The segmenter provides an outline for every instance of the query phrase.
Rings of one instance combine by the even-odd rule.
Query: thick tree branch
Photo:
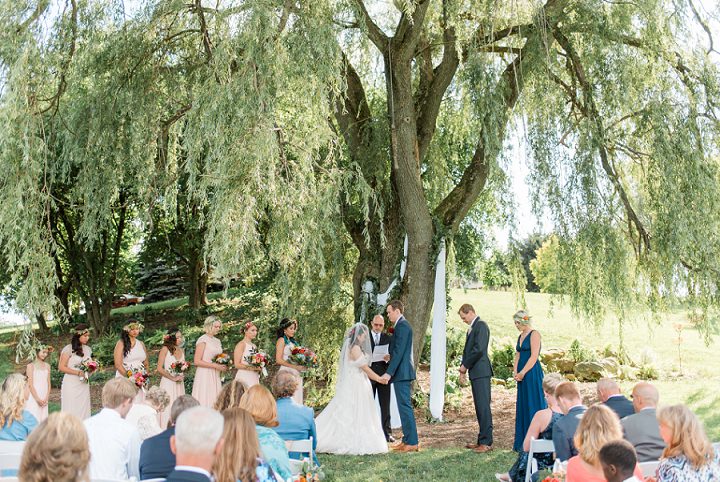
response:
[[[375,46],[382,52],[386,51],[389,39],[379,27],[372,19],[363,0],[354,0],[357,7],[358,12],[362,18],[362,20],[368,31],[368,36]]]
[[[194,9],[198,16],[198,20],[200,25],[200,30],[202,37],[203,46],[208,63],[212,58],[212,44],[210,38],[205,16],[205,12],[203,8],[200,0],[195,0]]]
[[[406,60],[410,60],[414,52],[422,30],[428,8],[430,4],[430,0],[419,0],[410,16],[403,11],[393,38],[393,42],[398,48],[398,54]]]

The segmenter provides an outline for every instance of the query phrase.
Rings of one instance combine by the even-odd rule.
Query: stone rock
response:
[[[574,367],[574,374],[579,381],[596,381],[603,377],[607,376],[605,366],[598,362],[595,361],[579,362]]]
[[[552,348],[545,351],[541,352],[540,359],[543,364],[549,365],[553,360],[561,359],[566,357],[566,350]]]
[[[614,377],[619,375],[620,371],[620,364],[615,358],[611,357],[607,357],[602,359],[598,361],[604,368],[607,375],[605,376],[612,376]]]
[[[571,381],[573,382],[577,380],[576,376],[573,374],[566,374],[565,377],[567,381]]]
[[[555,372],[565,374],[574,373],[575,362],[570,359],[557,359],[548,364],[548,372]]]
[[[507,386],[507,382],[505,380],[498,378],[492,378],[491,381],[492,385],[502,386],[505,387]]]

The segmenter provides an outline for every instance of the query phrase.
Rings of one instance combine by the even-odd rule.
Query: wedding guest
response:
[[[240,408],[229,408],[223,412],[224,424],[222,449],[215,459],[212,472],[215,477],[215,482],[234,482],[238,481],[267,482],[283,481],[276,477],[272,469],[260,456],[260,448],[253,418],[248,412]]]
[[[170,439],[175,433],[175,425],[180,414],[189,409],[200,405],[194,398],[189,395],[180,395],[173,403],[169,411],[170,415],[168,423],[168,428],[164,431],[156,435],[145,440],[141,446],[139,464],[140,480],[158,478],[166,478],[170,472],[172,472],[176,463],[175,455],[170,448]]]
[[[30,394],[25,375],[14,373],[9,375],[4,381],[0,390],[0,440],[9,441],[25,441],[33,430],[38,424],[37,420],[29,411],[24,409],[25,404]]]
[[[580,421],[574,439],[578,454],[570,458],[567,465],[566,482],[605,482],[603,470],[600,463],[599,454],[601,448],[607,443],[622,440],[622,429],[617,415],[610,409],[603,405],[595,405],[587,409]],[[641,469],[636,465],[634,473],[639,479],[643,478]]]
[[[216,336],[220,332],[222,325],[221,320],[215,316],[208,316],[205,320],[203,326],[205,333],[199,337],[196,343],[196,350],[194,356],[194,364],[197,367],[193,384],[192,396],[199,401],[200,405],[207,407],[212,407],[216,400],[221,389],[220,373],[227,371],[228,367],[225,365],[213,362],[214,358],[223,352],[221,342]]]
[[[299,405],[291,398],[299,382],[296,376],[287,370],[276,374],[272,384],[272,391],[277,400],[277,410],[278,426],[273,428],[283,440],[288,441],[313,439],[313,450],[317,448],[317,436],[313,408]],[[307,454],[293,453],[289,457],[300,459]],[[317,457],[313,451],[315,465],[320,465]]]
[[[301,374],[306,368],[292,363],[288,361],[293,349],[300,345],[294,337],[298,328],[298,321],[287,318],[283,318],[276,332],[276,350],[275,361],[280,371],[289,371],[298,376],[299,384],[292,398],[301,406],[303,403],[303,387]]]
[[[26,482],[90,482],[88,469],[90,454],[87,434],[81,420],[67,412],[54,412],[30,434],[24,448],[18,474],[19,480]]]
[[[597,387],[596,389],[598,397],[602,403],[612,409],[618,416],[621,419],[634,414],[635,410],[632,402],[625,397],[621,392],[620,388],[616,382],[609,378],[601,378],[597,383]]]
[[[253,341],[257,336],[258,330],[255,324],[250,321],[244,323],[242,329],[244,334],[242,340],[237,343],[234,350],[234,365],[237,370],[235,380],[242,383],[248,388],[259,383],[259,376],[261,368],[247,364],[247,360],[257,349]]]
[[[104,384],[102,391],[102,400],[103,410],[83,422],[87,431],[91,455],[90,470],[91,478],[126,479],[139,476],[138,462],[141,441],[138,431],[133,425],[124,419],[132,406],[138,390],[135,384],[127,378],[115,377]]]
[[[371,384],[374,397],[377,393],[377,397],[380,407],[382,428],[387,442],[391,443],[395,442],[391,429],[390,407],[391,391],[390,385],[381,383],[371,380]],[[376,346],[390,345],[391,341],[391,334],[384,333],[385,321],[382,315],[378,314],[373,317],[371,324],[372,329],[370,334],[371,350],[374,351]],[[373,372],[380,376],[386,373],[390,357],[389,352],[384,359],[379,361],[371,362],[370,367]]]
[[[144,401],[139,403],[134,403],[125,418],[127,422],[131,423],[136,427],[142,441],[163,431],[160,424],[160,413],[166,409],[170,402],[170,398],[165,390],[157,386],[153,386],[148,390]]]
[[[582,403],[580,394],[575,385],[571,382],[563,382],[556,387],[555,396],[557,403],[563,414],[555,423],[552,433],[552,439],[554,444],[556,460],[566,461],[570,458],[578,453],[574,443],[574,437],[581,418],[587,409]]]
[[[535,413],[523,443],[523,450],[519,453],[515,463],[510,469],[508,473],[495,475],[497,479],[507,482],[524,482],[526,474],[531,438],[538,439],[551,440],[554,425],[563,415],[555,397],[556,386],[565,381],[561,374],[551,373],[544,377],[542,386],[548,407]],[[538,461],[538,471],[553,466],[553,453],[540,453],[533,456]]]
[[[175,327],[171,327],[163,337],[163,346],[160,351],[158,357],[157,370],[161,377],[159,386],[165,390],[169,397],[168,407],[171,407],[174,401],[179,397],[185,394],[185,387],[184,383],[185,375],[181,373],[176,374],[169,372],[173,363],[185,361],[185,356],[183,348],[185,342],[182,333]],[[160,426],[166,428],[170,417],[169,408],[167,408],[161,412],[160,421]]]
[[[239,407],[240,401],[247,388],[244,384],[235,380],[233,380],[224,385],[219,394],[213,408],[221,413],[228,408],[235,408]]]
[[[71,343],[61,350],[57,369],[64,374],[61,386],[61,411],[70,413],[83,420],[90,417],[91,407],[90,391],[87,376],[80,368],[83,361],[91,358],[92,351],[88,344],[90,335],[88,327],[83,324],[79,324],[74,328]]]
[[[543,374],[542,368],[538,360],[541,348],[541,334],[531,326],[531,317],[527,311],[519,310],[512,317],[516,328],[521,332],[517,340],[513,371],[514,378],[517,382],[515,437],[513,446],[513,450],[522,451],[524,436],[536,411],[547,408],[542,388]]]
[[[240,407],[248,411],[255,421],[262,456],[279,476],[285,479],[292,477],[287,449],[283,439],[272,429],[278,425],[277,416],[277,405],[271,393],[263,385],[256,385],[249,388],[241,398]]]
[[[665,447],[665,443],[660,434],[659,425],[656,414],[656,409],[659,399],[659,392],[652,384],[645,382],[640,382],[632,389],[632,403],[636,413],[621,420],[625,439],[634,446],[639,463],[659,460]]]
[[[469,326],[463,351],[461,365],[459,369],[461,383],[466,383],[466,378],[469,373],[476,416],[479,428],[476,443],[470,443],[465,446],[481,454],[492,450],[493,436],[493,431],[491,405],[491,378],[493,373],[488,350],[490,332],[487,324],[477,316],[471,304],[463,304],[458,311],[460,318]]]
[[[137,338],[144,328],[143,324],[132,318],[127,320],[126,324],[121,331],[121,338],[116,344],[114,350],[114,365],[116,369],[116,377],[128,378],[128,371],[144,370],[146,374],[149,373],[149,366],[147,352],[143,342]],[[138,390],[134,403],[139,403],[143,401],[145,394],[145,388]]]
[[[222,437],[224,421],[222,415],[209,407],[197,406],[184,411],[178,418],[175,429],[175,433],[170,439],[171,450],[176,455],[176,465],[174,469],[167,477],[166,482],[209,482],[213,480],[210,473],[216,456],[220,453],[222,446]]]
[[[48,416],[48,404],[51,387],[50,374],[50,365],[45,361],[53,348],[39,343],[34,350],[35,359],[26,366],[26,373],[30,395],[24,408],[34,415],[38,422],[44,421]]]
[[[709,440],[701,423],[696,416],[687,406],[681,404],[661,408],[657,415],[660,427],[660,433],[666,444],[657,472],[656,482],[707,482],[720,480],[720,444],[712,445]]]
[[[609,482],[641,482],[644,480],[633,475],[638,462],[635,451],[632,446],[627,441],[621,440],[606,443],[601,449],[599,453],[599,457],[605,479]]]

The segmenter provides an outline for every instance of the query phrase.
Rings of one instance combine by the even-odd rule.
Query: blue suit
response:
[[[139,467],[141,479],[161,478],[165,478],[174,470],[176,463],[176,458],[170,448],[170,438],[175,432],[175,428],[172,427],[160,433],[143,441],[140,451]]]
[[[311,437],[313,438],[313,449],[315,450],[317,446],[317,435],[313,409],[302,405],[299,405],[288,397],[277,400],[277,415],[279,425],[273,428],[283,440],[287,441],[300,440],[305,440]],[[290,458],[300,459],[300,454],[294,452],[289,454]],[[319,466],[319,462],[314,451],[314,463]]]
[[[411,398],[411,382],[417,378],[412,360],[412,351],[413,331],[408,321],[402,315],[397,321],[394,328],[394,334],[391,340],[391,358],[386,373],[391,376],[391,380],[395,389],[396,398],[402,426],[403,434],[402,442],[407,445],[418,445],[418,439],[416,425]]]

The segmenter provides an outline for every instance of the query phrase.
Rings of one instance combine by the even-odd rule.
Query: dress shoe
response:
[[[390,449],[393,451],[401,451],[401,450],[403,446],[404,448],[405,444],[401,442],[390,446]]]
[[[479,447],[480,445],[472,443],[469,443],[465,445],[465,448],[470,449],[475,449]]]
[[[396,440],[392,435],[388,435],[386,441],[389,443],[395,443],[396,441]]]
[[[409,445],[403,444],[402,446],[395,449],[396,452],[418,452],[419,450],[419,446],[417,445]]]
[[[486,453],[493,450],[492,446],[482,444],[477,447],[478,448],[472,449],[477,453]]]

